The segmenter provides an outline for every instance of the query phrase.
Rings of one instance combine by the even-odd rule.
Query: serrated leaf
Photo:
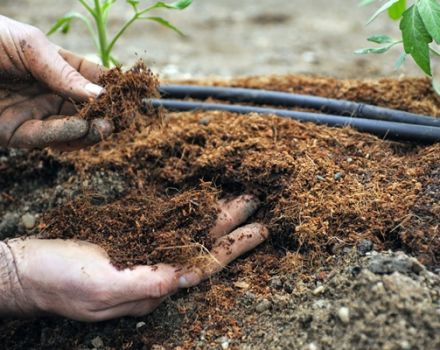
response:
[[[64,35],[68,32],[70,28],[70,24],[73,19],[79,19],[86,23],[90,27],[90,23],[87,17],[75,11],[72,11],[67,13],[56,21],[56,23],[51,27],[47,33],[47,35],[50,35],[58,31],[61,31]]]
[[[149,16],[151,17],[139,17],[139,19],[147,20],[156,22],[162,25],[163,26],[168,28],[174,31],[180,35],[184,36],[184,33],[182,32],[176,27],[166,20],[160,17],[153,17]]]
[[[423,21],[426,29],[435,41],[436,43],[440,43],[440,6],[436,0],[421,0],[417,5],[418,10]]]
[[[400,28],[402,32],[402,35],[405,52],[411,55],[415,61],[419,66],[427,75],[431,75],[430,59],[429,52],[429,44],[433,39],[425,27],[425,25],[419,13],[417,6],[413,5],[403,13],[402,19],[400,23]]]
[[[386,11],[392,6],[400,0],[389,0],[379,8],[371,17],[368,21],[367,24],[371,23],[373,21],[381,14]]]
[[[406,0],[399,0],[399,1],[391,6],[388,10],[388,14],[391,19],[396,20],[400,19],[402,17],[403,13],[406,9]]]
[[[387,43],[391,43],[395,41],[390,37],[386,35],[373,35],[367,38],[368,41],[380,44]]]

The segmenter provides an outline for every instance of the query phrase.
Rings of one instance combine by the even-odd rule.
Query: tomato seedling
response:
[[[87,13],[86,15],[76,11],[70,11],[60,18],[55,23],[48,32],[48,36],[59,31],[65,34],[69,32],[73,20],[77,19],[85,24],[93,40],[99,56],[103,65],[108,68],[112,64],[116,65],[118,63],[112,52],[116,43],[131,25],[138,21],[152,21],[160,24],[182,35],[182,32],[168,21],[161,17],[148,15],[150,12],[157,9],[182,10],[190,6],[193,0],[180,0],[170,3],[159,1],[146,7],[142,5],[140,0],[125,0],[126,4],[131,8],[132,14],[130,18],[115,32],[110,40],[110,35],[108,18],[110,10],[117,0],[78,0]]]
[[[401,39],[394,39],[386,35],[375,35],[368,37],[368,41],[383,45],[379,47],[359,49],[355,52],[359,54],[381,54],[386,52],[394,46],[403,44],[403,51],[396,63],[396,68],[400,67],[407,55],[410,55],[425,74],[432,77],[431,62],[431,54],[440,56],[440,52],[435,49],[434,44],[440,44],[440,5],[437,0],[416,0],[411,2],[404,0],[388,0],[382,4],[378,10],[372,15],[368,22],[369,23],[373,21],[380,15],[387,12],[390,18],[399,22],[399,27],[402,35]],[[377,1],[376,0],[363,0],[359,3],[364,6]],[[434,87],[439,91],[437,84],[433,83]]]

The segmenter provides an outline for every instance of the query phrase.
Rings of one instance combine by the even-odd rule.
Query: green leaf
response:
[[[368,41],[380,44],[387,43],[391,43],[395,41],[390,37],[386,35],[374,35],[367,38]]]
[[[440,43],[440,6],[436,0],[421,0],[417,5],[418,10],[423,21],[426,29],[435,41],[436,43]]]
[[[377,0],[361,0],[359,5],[362,6],[366,6],[376,1]]]
[[[388,14],[391,19],[396,20],[400,19],[402,16],[406,8],[406,0],[399,0],[399,1],[392,5],[388,10]]]
[[[432,86],[434,90],[437,94],[438,95],[440,95],[440,83],[437,79],[433,78],[432,81]]]
[[[160,17],[139,17],[139,19],[147,20],[156,22],[162,25],[163,26],[168,28],[174,31],[180,35],[184,36],[184,33],[181,31],[176,27],[166,20]]]
[[[381,14],[387,10],[396,3],[401,0],[389,0],[379,8],[371,17],[368,21],[367,24],[371,23],[373,21]]]
[[[367,48],[359,49],[354,52],[356,54],[381,54],[386,52],[393,47],[398,44],[402,42],[400,41],[395,41],[387,45],[382,47],[374,48]]]
[[[193,0],[179,0],[172,3],[166,3],[162,1],[159,1],[147,9],[150,10],[158,8],[165,8],[169,9],[182,10],[190,6]]]
[[[400,68],[404,63],[406,59],[407,55],[405,52],[402,52],[399,57],[396,61],[395,64],[395,68],[396,70],[400,69]]]
[[[427,30],[419,13],[417,6],[413,5],[403,13],[403,16],[400,24],[405,52],[411,55],[415,61],[419,66],[427,75],[431,75],[431,71],[429,51],[429,44],[433,39]]]
[[[47,35],[50,35],[58,31],[60,31],[64,34],[65,34],[69,31],[71,22],[74,19],[79,19],[84,22],[85,22],[87,26],[91,26],[90,22],[87,17],[75,11],[72,11],[67,13],[56,21],[56,23],[51,27],[47,33]]]

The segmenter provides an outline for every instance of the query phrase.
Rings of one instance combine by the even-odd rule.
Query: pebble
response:
[[[146,324],[146,323],[142,321],[140,323],[139,321],[136,325],[136,329],[139,329],[147,325]]]
[[[210,121],[210,118],[206,117],[204,117],[200,119],[198,123],[200,125],[206,126],[209,125]]]
[[[321,285],[314,289],[312,293],[314,294],[312,295],[317,295],[321,294],[325,290],[324,286]]]
[[[337,315],[338,317],[343,324],[348,324],[350,321],[350,312],[348,307],[342,307],[338,309]]]
[[[290,294],[293,292],[294,288],[292,284],[290,282],[286,281],[283,286],[284,287],[284,291]]]
[[[29,213],[27,213],[23,215],[21,219],[22,222],[24,227],[29,230],[33,228],[34,227],[36,223],[36,219],[35,216]]]
[[[269,310],[271,306],[271,302],[269,300],[265,299],[263,299],[255,308],[256,311],[260,313],[265,312],[263,311]]]
[[[100,339],[102,338],[98,336],[96,337],[91,340],[91,344],[96,348],[102,348],[104,347],[104,343],[102,339]]]
[[[368,252],[372,251],[374,247],[374,246],[371,240],[365,239],[363,239],[358,243],[357,248],[359,254],[364,255]]]
[[[334,179],[336,180],[340,180],[344,175],[344,173],[342,172],[338,172],[334,175]]]
[[[215,341],[218,343],[219,343],[222,349],[225,350],[229,348],[230,341],[227,337],[223,336],[219,338]]]
[[[281,289],[283,288],[283,284],[280,278],[276,277],[274,277],[271,281],[270,283],[271,287],[277,289]]]
[[[316,179],[320,181],[325,181],[325,178],[323,176],[319,175],[318,176],[317,174]]]

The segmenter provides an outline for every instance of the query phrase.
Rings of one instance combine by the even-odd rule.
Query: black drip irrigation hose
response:
[[[160,86],[160,90],[164,98],[179,99],[183,98],[206,99],[211,97],[216,99],[234,102],[247,102],[255,104],[277,106],[311,108],[325,113],[329,112],[349,116],[353,118],[362,118],[420,125],[440,127],[440,118],[434,118],[430,116],[426,116],[388,108],[380,107],[368,104],[354,102],[346,100],[342,100],[283,92],[253,89],[189,85],[178,85],[166,84]]]
[[[413,141],[423,143],[432,143],[440,141],[440,127],[391,122],[387,121],[358,118],[350,118],[341,116],[315,113],[304,112],[248,106],[212,103],[188,101],[160,99],[153,99],[149,101],[153,107],[163,107],[169,110],[176,111],[209,110],[219,110],[237,113],[248,113],[271,114],[302,121],[341,127],[350,126],[360,131],[370,133],[386,139],[391,139]]]
[[[370,133],[386,139],[404,140],[425,143],[434,143],[440,141],[440,119],[392,109],[379,107],[371,105],[342,100],[272,91],[252,89],[219,87],[187,85],[161,85],[160,89],[164,99],[154,99],[150,101],[155,108],[161,106],[167,109],[177,111],[206,110],[220,110],[238,113],[248,113],[271,114],[302,121],[341,127],[350,126],[360,131]],[[275,108],[259,107],[240,105],[174,100],[178,98],[188,98],[205,99],[210,97],[233,102],[249,102],[255,104],[259,104],[291,107],[296,106],[315,109],[324,112],[338,113],[339,115],[305,112],[295,111]]]

